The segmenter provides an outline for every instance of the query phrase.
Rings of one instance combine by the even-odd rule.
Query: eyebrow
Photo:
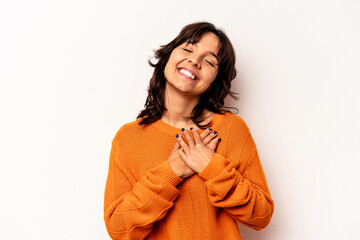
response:
[[[220,61],[217,55],[212,51],[208,51],[207,53],[208,53],[214,57],[215,57],[218,63],[220,62]],[[195,45],[197,48],[197,43],[193,44],[195,43],[189,42],[185,44],[187,45],[186,46],[190,44],[193,45]]]
[[[219,59],[215,53],[211,51],[208,52],[215,57],[219,64],[219,61],[220,63]]]

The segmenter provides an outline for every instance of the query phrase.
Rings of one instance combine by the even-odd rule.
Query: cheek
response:
[[[218,72],[217,71],[215,72],[210,73],[208,77],[210,82],[210,84],[216,79]]]
[[[175,73],[173,72],[177,69],[176,68],[173,64],[171,64],[170,58],[169,60],[165,66],[164,71],[164,75],[166,80],[172,79],[171,78],[171,76]]]
[[[171,62],[173,64],[177,64],[184,60],[187,57],[178,49],[174,49],[171,54],[169,58],[168,62]]]
[[[165,64],[164,72],[165,78],[167,73],[168,74],[175,72],[179,63],[181,63],[184,59],[184,57],[174,51],[173,51],[170,56],[168,60],[166,66]]]
[[[167,63],[164,69],[164,75],[166,80],[168,80],[169,72],[169,67]]]
[[[169,57],[169,58],[166,64],[164,70],[164,74],[166,78],[166,75],[169,71],[171,67],[173,60],[173,58],[172,53]]]
[[[176,60],[175,59],[173,54],[171,54],[165,66],[165,70],[164,68],[165,71],[175,67]]]

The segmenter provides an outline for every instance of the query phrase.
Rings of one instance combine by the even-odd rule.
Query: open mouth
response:
[[[179,73],[191,79],[191,80],[195,80],[194,81],[198,79],[197,77],[187,70],[182,68],[180,70],[179,68]]]

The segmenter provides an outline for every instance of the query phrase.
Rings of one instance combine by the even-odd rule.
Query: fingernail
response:
[[[184,132],[186,130],[183,128],[181,128],[181,131]]]
[[[214,135],[217,134],[217,131],[214,131],[213,133]]]
[[[192,127],[189,129],[192,130],[194,128]]]
[[[212,131],[212,128],[209,127],[208,130],[211,131]]]
[[[221,140],[221,138],[219,138],[218,141],[219,143]]]
[[[176,138],[179,138],[179,134],[176,134]]]

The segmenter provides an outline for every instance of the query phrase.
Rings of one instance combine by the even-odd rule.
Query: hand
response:
[[[207,166],[211,159],[219,142],[220,142],[219,138],[214,138],[214,134],[209,130],[204,130],[208,133],[204,133],[201,137],[195,128],[190,128],[194,138],[194,140],[186,130],[183,131],[187,144],[182,137],[178,137],[177,140],[182,148],[179,151],[179,155],[189,168],[190,168],[197,173],[199,173]],[[203,144],[205,143],[207,142],[207,145]]]
[[[187,166],[183,160],[181,158],[178,153],[179,153],[180,143],[179,145],[178,141],[175,141],[174,147],[168,159],[168,162],[170,166],[174,172],[179,178],[183,178],[183,179],[191,176],[195,174],[195,172]]]
[[[215,144],[211,141],[217,136],[217,131],[212,131],[212,128],[207,128],[207,129],[203,131],[200,135],[200,136],[202,140],[204,145],[209,148],[215,151],[216,148],[220,140],[219,139],[217,143],[216,141]]]

